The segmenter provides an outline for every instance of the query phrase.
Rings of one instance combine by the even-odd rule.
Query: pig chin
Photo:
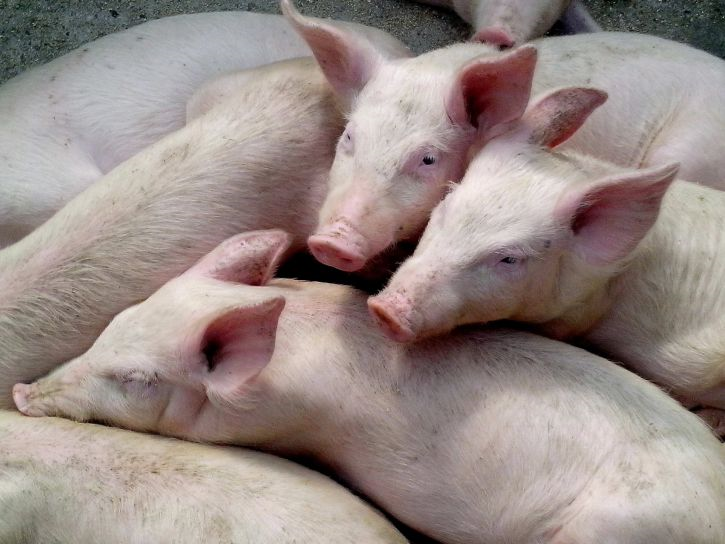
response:
[[[72,399],[64,393],[62,386],[54,387],[50,384],[44,384],[40,381],[30,384],[16,384],[12,390],[13,399],[18,410],[24,415],[33,417],[54,416],[63,417],[80,421],[86,421],[90,418],[88,412],[83,406],[83,402],[77,399]]]

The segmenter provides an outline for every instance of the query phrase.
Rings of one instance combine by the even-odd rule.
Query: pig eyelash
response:
[[[423,156],[422,161],[421,161],[424,166],[430,166],[434,165],[437,161],[437,158],[433,155],[429,153],[428,153]]]
[[[155,372],[153,375],[146,375],[136,370],[132,370],[116,377],[124,385],[133,384],[144,384],[148,386],[155,386],[158,382],[158,376]]]

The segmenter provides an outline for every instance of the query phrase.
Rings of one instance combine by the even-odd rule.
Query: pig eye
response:
[[[158,375],[155,373],[151,375],[135,370],[134,370],[117,376],[117,378],[124,390],[131,395],[139,397],[151,394],[155,391],[158,385]]]
[[[425,154],[422,160],[422,163],[427,166],[430,166],[436,163],[437,161],[436,157],[431,154]]]
[[[510,256],[508,256],[501,259],[500,262],[501,263],[512,265],[518,263],[520,259],[516,257]]]

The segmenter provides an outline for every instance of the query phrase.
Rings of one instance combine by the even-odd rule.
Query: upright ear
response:
[[[285,304],[284,297],[275,297],[257,305],[231,308],[216,316],[206,327],[201,338],[199,349],[204,358],[206,366],[204,382],[208,394],[230,403],[235,401],[234,394],[263,370],[271,359],[274,350],[278,321]]]
[[[290,247],[292,239],[290,235],[280,230],[267,230],[250,232],[237,235],[226,240],[204,257],[184,274],[199,275],[224,281],[254,285],[262,285],[268,282],[273,276],[276,269],[286,250]]]
[[[452,122],[456,124],[477,127],[480,133],[485,134],[493,127],[519,119],[523,114],[529,101],[534,72],[537,59],[537,51],[535,47],[528,45],[515,49],[507,54],[491,57],[480,57],[466,64],[459,70],[447,101],[447,113]]]
[[[349,104],[357,93],[362,89],[382,62],[383,58],[371,43],[362,36],[343,30],[315,19],[302,16],[295,8],[290,0],[281,0],[282,13],[294,28],[308,44],[327,79],[337,94]]]
[[[569,139],[582,125],[591,114],[595,110],[607,100],[607,93],[593,88],[573,87],[556,90],[548,94],[538,101],[527,110],[522,119],[522,127],[520,131],[528,142],[552,148]]]
[[[614,264],[627,257],[647,234],[657,219],[663,197],[678,172],[679,163],[662,166],[616,175],[585,188],[576,188],[564,194],[558,203],[555,212],[573,232],[573,251],[586,262],[595,266]]]

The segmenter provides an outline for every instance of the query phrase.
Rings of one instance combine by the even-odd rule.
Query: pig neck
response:
[[[116,313],[149,295],[229,236],[249,230],[279,227],[294,233],[297,248],[313,230],[324,193],[336,141],[344,123],[328,88],[321,82],[279,78],[261,89],[253,87],[123,163],[68,204],[41,227],[16,244],[0,252],[0,349],[6,369],[16,373],[0,380],[0,406],[12,406],[7,394],[13,383],[39,377],[58,364],[83,353]]]

